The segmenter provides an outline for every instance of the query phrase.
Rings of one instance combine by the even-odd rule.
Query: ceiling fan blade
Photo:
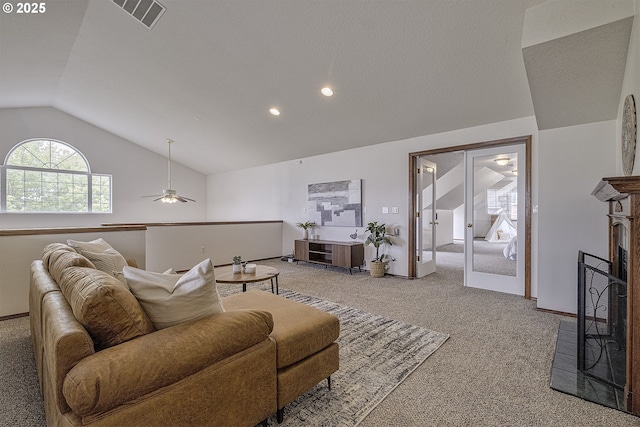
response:
[[[156,197],[160,197],[163,195],[159,195],[159,194],[157,195],[151,195],[141,196],[141,198],[149,198]]]
[[[195,202],[195,200],[185,197],[177,195],[174,197],[181,202],[186,203],[189,201]]]
[[[164,197],[165,196],[161,196],[153,200],[155,203],[155,201],[159,201],[163,199]]]

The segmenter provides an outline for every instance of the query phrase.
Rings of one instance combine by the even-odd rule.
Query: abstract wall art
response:
[[[309,218],[317,224],[323,226],[362,227],[362,205],[361,180],[349,180],[312,184],[308,184],[308,210]]]

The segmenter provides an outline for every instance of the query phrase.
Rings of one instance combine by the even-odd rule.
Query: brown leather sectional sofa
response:
[[[337,339],[339,332],[338,318],[315,308],[260,291],[239,294],[223,299],[226,311],[156,331],[144,311],[127,288],[112,276],[96,269],[90,261],[65,244],[53,244],[44,249],[42,260],[34,260],[31,267],[30,294],[30,323],[38,374],[48,426],[112,426],[117,425],[156,426],[253,426],[276,413],[281,422],[285,405],[337,370],[339,362]]]

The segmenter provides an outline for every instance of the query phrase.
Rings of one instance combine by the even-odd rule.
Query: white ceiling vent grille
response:
[[[114,0],[112,1],[148,28],[151,29],[165,12],[166,8],[155,0]]]

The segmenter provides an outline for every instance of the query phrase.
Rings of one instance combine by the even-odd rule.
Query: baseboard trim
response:
[[[13,319],[18,318],[25,317],[29,316],[29,313],[27,312],[23,313],[19,313],[5,316],[0,316],[0,321],[10,320]]]
[[[577,315],[573,313],[566,312],[548,309],[540,308],[536,308],[537,311],[540,311],[548,313],[560,315],[568,317],[577,318]]]

